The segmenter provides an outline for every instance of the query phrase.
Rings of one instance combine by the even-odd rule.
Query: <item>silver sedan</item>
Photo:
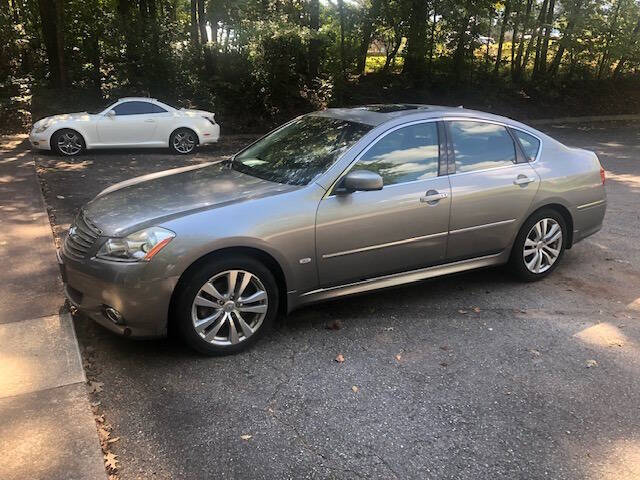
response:
[[[280,312],[287,313],[305,304],[482,267],[509,264],[516,277],[526,281],[540,280],[557,268],[565,250],[601,228],[606,207],[604,170],[594,152],[568,147],[532,128],[507,118],[464,109],[421,105],[372,105],[346,109],[330,109],[298,117],[252,144],[227,161],[177,169],[139,177],[108,188],[82,208],[70,230],[60,256],[66,292],[72,304],[106,327],[125,336],[149,337],[165,335],[172,323],[193,348],[206,354],[226,354],[244,349],[262,336]]]

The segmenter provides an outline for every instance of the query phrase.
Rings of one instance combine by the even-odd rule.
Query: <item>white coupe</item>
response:
[[[30,134],[31,145],[35,148],[54,151],[61,155],[68,156],[78,155],[86,149],[132,147],[168,147],[178,154],[187,154],[193,152],[197,146],[217,142],[219,138],[220,128],[214,118],[214,113],[199,110],[177,109],[151,98],[128,97],[120,99],[99,113],[83,112],[57,115],[41,119],[34,124]]]

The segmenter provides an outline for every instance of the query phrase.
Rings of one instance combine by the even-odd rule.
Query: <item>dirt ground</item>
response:
[[[79,315],[75,322],[90,376],[103,384],[103,390],[94,396],[118,440],[112,447],[120,462],[118,473],[120,479],[229,478],[439,478],[463,479],[528,478],[628,480],[640,478],[640,150],[640,124],[602,123],[590,125],[553,125],[543,129],[567,144],[596,150],[607,171],[608,210],[603,230],[568,251],[558,269],[544,282],[519,284],[502,269],[482,270],[314,306],[293,313],[252,350],[232,357],[206,358],[194,354],[177,340],[133,341],[115,336]],[[39,153],[34,156],[55,232],[65,229],[79,207],[108,185],[138,175],[226,156],[251,139],[246,137],[233,137],[192,157],[176,157],[164,152],[92,152],[72,160]],[[336,319],[342,323],[338,331],[325,328]],[[341,365],[333,360],[340,352],[346,359]]]

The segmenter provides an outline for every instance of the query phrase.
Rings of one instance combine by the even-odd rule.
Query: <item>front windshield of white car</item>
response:
[[[311,115],[307,115],[294,120],[282,128],[266,136],[236,156],[232,164],[233,168],[244,173],[274,182],[295,185],[305,185],[327,170],[341,154],[347,150],[373,127],[360,123],[333,118]]]

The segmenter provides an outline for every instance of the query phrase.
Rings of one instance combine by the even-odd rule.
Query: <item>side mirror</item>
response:
[[[106,114],[106,116],[111,118],[115,116],[116,114],[115,110],[109,110]]]
[[[378,174],[374,172],[366,170],[357,170],[349,172],[343,179],[342,186],[345,192],[364,191],[368,191],[381,190],[383,187],[383,178]]]

